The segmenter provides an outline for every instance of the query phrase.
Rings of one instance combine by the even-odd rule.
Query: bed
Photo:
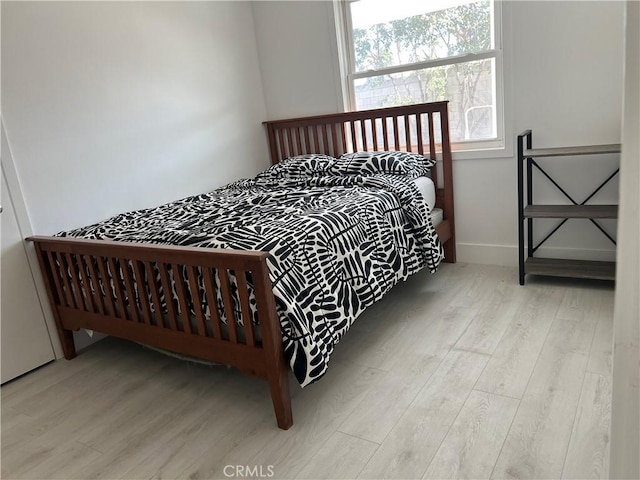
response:
[[[216,191],[176,202],[184,210],[202,211],[202,205],[216,207],[216,214],[223,218],[227,198],[242,197],[255,217],[239,217],[228,223],[235,226],[267,215],[270,210],[287,209],[285,199],[297,196],[298,190],[320,202],[332,199],[324,188],[338,189],[335,199],[363,191],[362,204],[369,205],[374,219],[377,205],[370,197],[382,197],[380,218],[387,222],[398,211],[415,219],[416,228],[402,248],[424,253],[422,262],[388,260],[400,265],[392,283],[388,280],[356,308],[357,297],[337,289],[338,302],[315,302],[323,293],[297,295],[295,282],[283,290],[282,270],[295,270],[296,262],[278,267],[289,244],[300,242],[295,229],[284,230],[277,218],[253,228],[253,241],[231,235],[212,243],[199,217],[182,242],[166,237],[166,223],[156,229],[147,226],[143,237],[123,237],[120,223],[118,241],[106,240],[108,229],[101,223],[62,236],[29,238],[35,245],[65,358],[72,359],[76,354],[72,331],[80,329],[93,330],[195,358],[231,365],[248,375],[267,380],[279,428],[288,429],[293,423],[288,377],[291,368],[301,385],[313,382],[323,375],[333,347],[366,305],[378,300],[393,284],[425,266],[435,271],[435,249],[444,246],[444,261],[455,262],[455,246],[451,152],[446,102],[424,104],[265,122],[273,167],[251,180],[241,180]],[[408,186],[393,175],[363,175],[338,177],[323,171],[336,168],[334,158],[349,158],[348,168],[354,164],[349,153],[378,151],[413,152],[439,161],[429,165],[435,187],[435,206],[441,211],[433,242],[415,241],[412,236],[433,228],[425,204],[414,200],[424,186]],[[315,317],[308,320],[309,334],[292,339],[303,326],[288,309],[302,308],[300,303],[306,303],[299,317]],[[155,216],[145,211],[125,213],[119,222],[127,222],[133,214],[146,218],[166,218],[165,210],[154,210]],[[273,184],[278,198],[256,196],[256,192]],[[334,214],[346,222],[359,214],[348,209]],[[306,268],[297,277],[316,275],[323,269]],[[312,175],[301,180],[298,171],[312,165]],[[375,235],[375,230],[358,231],[354,221],[354,236]],[[394,208],[395,198],[408,197],[406,204]],[[267,244],[263,240],[285,237],[287,242]],[[319,236],[302,231],[315,242]],[[171,235],[184,231],[182,223]]]

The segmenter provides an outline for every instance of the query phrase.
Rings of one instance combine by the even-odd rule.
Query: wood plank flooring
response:
[[[470,478],[604,478],[608,475],[613,301],[613,284],[606,282],[530,277],[525,287],[518,286],[516,269],[480,265],[446,264],[433,276],[422,272],[397,287],[359,319],[338,346],[326,377],[302,390],[291,377],[294,425],[288,432],[277,429],[266,384],[224,367],[183,362],[135,344],[110,338],[96,344],[71,361],[56,361],[1,387],[1,475],[3,479],[107,479],[344,478]]]

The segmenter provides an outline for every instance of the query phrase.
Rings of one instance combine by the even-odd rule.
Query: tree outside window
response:
[[[444,100],[449,100],[450,129],[452,141],[478,141],[498,138],[496,82],[497,62],[500,52],[497,48],[494,1],[434,0],[428,2],[407,0],[357,0],[347,3],[347,40],[351,49],[350,70],[349,77],[352,107],[357,110]]]

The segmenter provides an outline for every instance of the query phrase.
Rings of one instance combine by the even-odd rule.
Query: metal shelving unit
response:
[[[622,150],[620,144],[532,149],[532,131],[528,130],[517,136],[518,198],[519,284],[524,286],[526,274],[530,274],[608,280],[615,280],[615,263],[577,260],[558,259],[534,257],[535,252],[545,242],[570,218],[588,219],[615,245],[615,241],[595,220],[617,218],[618,205],[589,205],[588,202],[619,172],[618,168],[605,180],[581,203],[576,202],[535,160],[535,158],[618,153]],[[535,167],[572,203],[567,205],[533,205],[533,171]],[[533,240],[533,222],[534,218],[557,218],[563,220],[535,246]],[[525,222],[526,232],[527,252],[525,257]]]

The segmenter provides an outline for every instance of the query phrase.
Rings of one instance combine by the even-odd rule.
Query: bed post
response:
[[[281,358],[272,362],[268,360],[267,365],[268,381],[278,427],[284,430],[288,430],[293,424],[292,409],[288,376],[289,369],[284,358],[282,345],[279,350],[273,350],[274,355]],[[265,352],[268,358],[270,353],[265,346]]]
[[[253,278],[266,365],[267,379],[277,420],[278,427],[287,431],[293,424],[292,410],[288,376],[289,368],[285,360],[280,323],[276,310],[272,287],[266,262],[267,255],[265,255],[258,267],[253,269],[254,278]]]
[[[276,138],[274,128],[272,124],[267,122],[263,122],[267,128],[268,138],[270,153],[270,159],[272,164],[276,164],[279,161],[278,157],[277,146]]]
[[[448,102],[444,102],[441,112],[442,151],[443,161],[443,167],[442,171],[443,175],[444,198],[443,204],[444,218],[449,221],[451,235],[448,241],[444,243],[445,255],[444,261],[450,263],[456,263],[456,254],[455,231],[453,186],[452,155],[449,134],[448,109]]]
[[[57,307],[63,300],[57,299],[52,288],[53,282],[53,274],[52,270],[55,266],[46,261],[44,257],[44,252],[41,243],[33,239],[41,272],[47,277],[44,282],[47,294],[54,318],[65,360],[70,360],[76,357],[76,349],[73,335],[73,331],[65,329],[62,326]],[[26,240],[32,240],[30,237]]]

